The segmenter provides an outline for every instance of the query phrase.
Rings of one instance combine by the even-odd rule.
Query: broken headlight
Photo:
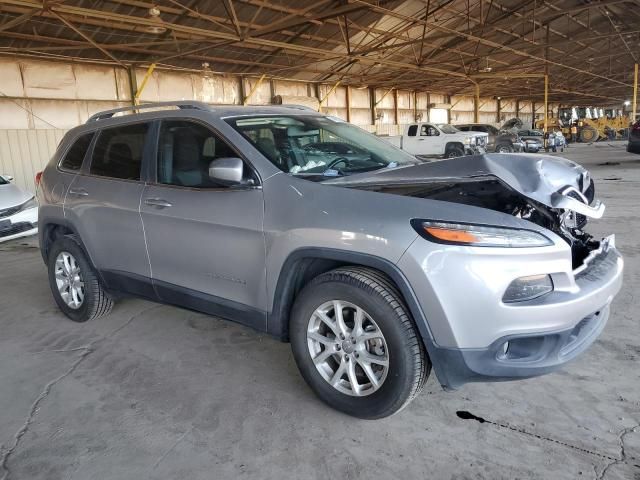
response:
[[[428,240],[438,243],[485,247],[509,247],[514,248],[539,247],[553,245],[552,241],[545,236],[535,231],[522,229],[492,226],[434,221],[413,220],[412,225],[419,234]]]

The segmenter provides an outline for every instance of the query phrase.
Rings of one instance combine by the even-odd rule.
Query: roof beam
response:
[[[96,43],[93,39],[84,33],[75,26],[61,15],[53,10],[52,12],[54,16],[55,16],[63,23],[77,34],[83,38],[91,45],[99,50],[111,59],[121,66],[124,66],[121,61],[107,50],[102,47]]]
[[[278,32],[285,29],[290,29],[304,24],[311,23],[320,24],[325,20],[337,17],[360,10],[367,7],[360,5],[346,4],[331,10],[322,10],[310,13],[308,9],[298,14],[291,14],[283,19],[271,23],[256,30],[251,33],[251,37],[257,37]],[[328,3],[327,0],[323,0],[314,4],[312,8],[315,8],[324,4]]]
[[[438,30],[452,34],[452,35],[462,37],[472,41],[476,41],[488,46],[515,54],[519,56],[531,58],[549,65],[553,65],[588,75],[596,77],[629,87],[632,85],[626,83],[611,79],[605,76],[590,72],[555,61],[520,51],[503,44],[473,35],[466,33],[460,32],[454,29],[439,24],[433,23],[431,27]],[[413,21],[422,25],[424,21],[414,17],[409,17],[392,10],[381,7],[364,0],[347,0],[350,2],[369,5],[371,9],[401,19],[409,21]]]
[[[6,22],[0,26],[0,32],[6,31],[27,21],[42,10],[38,8],[35,8],[13,19]]]

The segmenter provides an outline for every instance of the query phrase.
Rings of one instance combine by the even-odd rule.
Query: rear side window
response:
[[[408,129],[408,136],[416,136],[418,126],[416,125],[410,125]]]
[[[93,150],[90,171],[92,175],[131,180],[139,180],[146,135],[150,124],[143,123],[104,129],[100,132]]]
[[[456,128],[461,131],[469,131],[470,129],[470,127],[469,126],[465,126],[457,125]]]
[[[66,154],[60,165],[60,168],[71,171],[77,171],[81,169],[83,160],[92,140],[94,134],[93,132],[79,137],[72,145]]]

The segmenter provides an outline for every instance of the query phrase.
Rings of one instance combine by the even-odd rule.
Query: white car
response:
[[[22,237],[33,235],[37,233],[38,209],[38,205],[34,196],[11,183],[12,177],[5,175],[0,175],[0,242]]]
[[[406,127],[403,135],[383,137],[386,141],[400,148],[410,154],[419,157],[439,157],[450,158],[485,153],[487,143],[488,133],[478,132],[463,132],[451,125],[446,124],[414,123]]]

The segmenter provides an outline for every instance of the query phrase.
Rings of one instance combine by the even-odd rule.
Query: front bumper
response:
[[[0,242],[6,241],[36,234],[37,232],[38,212],[38,208],[32,208],[17,213],[11,216],[0,218]]]
[[[445,259],[441,253],[430,252],[431,259],[425,261],[425,256],[419,267],[428,278],[428,288],[417,296],[428,323],[429,338],[424,340],[441,385],[450,388],[455,388],[465,383],[477,381],[501,381],[537,376],[556,370],[586,350],[595,340],[607,322],[611,301],[621,288],[623,262],[611,239],[604,239],[600,250],[590,257],[584,268],[574,271],[561,270],[571,261],[559,261],[552,247],[546,253],[521,252],[522,258],[498,259],[493,253],[482,256],[479,247],[467,252],[467,260],[463,270],[453,267],[462,265],[454,252],[450,254],[453,258]],[[548,295],[529,301],[505,305],[501,300],[507,284],[514,278],[531,274],[552,273],[556,290]],[[402,270],[408,272],[411,284],[416,271],[409,268],[414,254],[411,249],[428,243],[418,239],[399,263]],[[434,273],[432,260],[439,263],[440,275]],[[445,283],[443,272],[448,272],[449,281]],[[461,274],[455,275],[454,268]]]
[[[465,146],[465,154],[468,155],[475,155],[482,154],[486,153],[486,149],[482,146],[474,145],[469,145]]]

